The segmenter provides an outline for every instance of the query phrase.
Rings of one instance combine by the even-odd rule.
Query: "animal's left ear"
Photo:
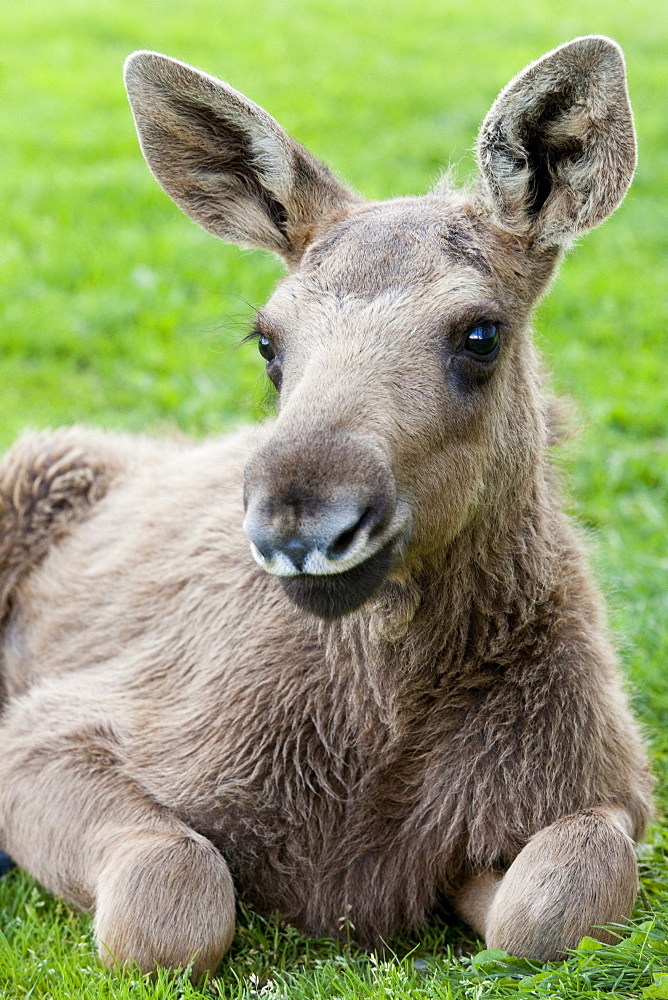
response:
[[[562,245],[603,221],[621,202],[631,181],[636,163],[636,146],[632,115],[626,87],[624,58],[615,42],[602,36],[586,36],[562,45],[522,71],[498,96],[482,126],[477,146],[480,175],[478,192],[489,211],[504,228],[536,238],[544,245]]]

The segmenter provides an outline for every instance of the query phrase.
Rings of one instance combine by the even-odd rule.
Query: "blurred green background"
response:
[[[555,288],[536,313],[537,336],[558,390],[574,399],[578,435],[559,455],[571,485],[572,508],[591,531],[594,560],[610,601],[613,629],[652,744],[664,800],[668,741],[667,612],[668,376],[666,323],[668,276],[668,7],[664,0],[547,0],[474,3],[462,0],[204,0],[5,0],[0,11],[0,445],[6,446],[22,428],[78,422],[149,431],[175,426],[197,435],[217,432],[267,411],[266,386],[256,347],[239,343],[282,268],[271,256],[221,245],[181,215],[153,181],[139,151],[120,76],[125,55],[137,48],[155,48],[221,76],[259,103],[362,193],[375,199],[426,191],[449,164],[464,181],[474,169],[471,149],[480,122],[500,88],[528,62],[565,40],[586,33],[610,34],[624,47],[639,138],[639,168],[631,191],[618,213],[567,258]]]

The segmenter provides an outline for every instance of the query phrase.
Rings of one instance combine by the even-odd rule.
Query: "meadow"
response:
[[[0,446],[6,447],[21,429],[77,422],[150,433],[173,428],[198,436],[217,433],[272,409],[257,348],[241,342],[282,268],[272,257],[218,244],[180,214],[151,178],[139,151],[121,80],[122,59],[135,48],[153,48],[188,61],[229,81],[269,110],[295,136],[369,198],[425,192],[450,165],[464,182],[473,172],[472,145],[480,122],[499,89],[528,62],[563,41],[589,32],[612,35],[625,48],[639,140],[639,168],[631,191],[618,213],[567,257],[554,289],[537,310],[536,335],[557,391],[573,399],[574,436],[555,456],[566,472],[571,508],[588,530],[597,573],[610,602],[611,624],[638,715],[645,727],[657,778],[658,818],[639,850],[642,886],[631,928],[620,931],[620,944],[604,947],[587,938],[567,961],[541,966],[486,951],[468,929],[435,916],[420,935],[391,943],[394,957],[369,955],[330,940],[314,941],[240,908],[238,934],[216,977],[199,989],[180,976],[151,981],[104,971],[97,960],[89,921],[16,870],[0,881],[0,998],[66,998],[365,998],[626,997],[668,998],[668,755],[668,336],[666,323],[668,276],[668,118],[668,9],[662,0],[533,0],[478,0],[127,0],[4,0],[0,36]]]

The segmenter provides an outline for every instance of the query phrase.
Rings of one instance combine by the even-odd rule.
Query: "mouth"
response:
[[[347,570],[336,574],[322,575],[303,573],[297,576],[281,577],[281,583],[286,594],[297,607],[318,617],[329,620],[338,618],[357,610],[375,593],[387,577],[395,557],[398,539],[396,535],[371,556]]]

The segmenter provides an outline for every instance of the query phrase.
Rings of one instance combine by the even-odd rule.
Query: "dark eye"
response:
[[[267,362],[272,360],[276,357],[275,351],[268,338],[264,336],[260,336],[258,340],[258,347],[261,355]]]
[[[476,326],[469,334],[465,342],[465,346],[466,350],[478,356],[487,356],[493,353],[497,347],[499,342],[499,333],[496,325],[491,324]]]

